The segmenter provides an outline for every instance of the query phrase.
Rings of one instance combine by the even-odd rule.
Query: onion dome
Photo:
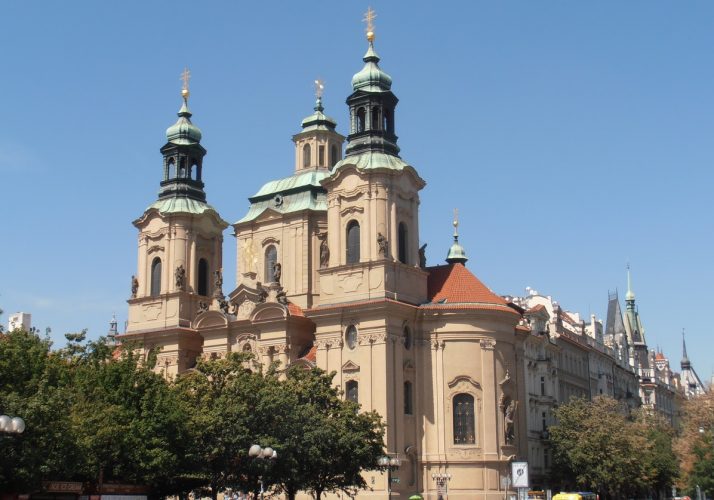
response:
[[[446,262],[452,264],[459,263],[464,264],[468,261],[465,250],[463,246],[459,244],[458,239],[458,220],[457,215],[455,209],[455,217],[453,222],[454,230],[454,236],[453,234],[454,241],[451,246],[447,255]]]
[[[188,104],[189,91],[185,87],[182,91],[183,103],[178,113],[179,118],[176,123],[167,129],[166,134],[168,142],[173,144],[184,145],[199,143],[202,136],[201,130],[191,122],[190,118],[192,114],[189,109]]]
[[[391,90],[392,78],[377,65],[380,59],[374,49],[373,36],[369,43],[369,47],[363,59],[365,65],[362,70],[355,74],[352,79],[352,86],[354,91],[362,90],[368,92],[381,92]]]

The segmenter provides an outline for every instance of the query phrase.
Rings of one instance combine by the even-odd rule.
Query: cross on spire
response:
[[[458,224],[459,226],[458,217],[458,208],[454,208],[454,218],[453,222],[454,230],[454,238],[457,239],[458,237]]]
[[[324,81],[319,78],[314,81],[315,89],[315,93],[317,98],[320,99],[322,98],[324,89]]]
[[[181,94],[186,99],[190,95],[189,88],[189,82],[191,75],[190,71],[186,66],[181,75],[180,80],[183,82]]]
[[[366,30],[367,38],[371,43],[374,39],[374,19],[377,17],[375,11],[368,7],[368,9],[364,16],[363,20],[366,24]]]

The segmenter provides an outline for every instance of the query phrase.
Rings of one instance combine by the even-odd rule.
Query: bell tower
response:
[[[328,211],[328,241],[330,257],[329,268],[321,271],[321,304],[364,299],[387,298],[418,304],[426,298],[426,273],[420,270],[418,213],[419,205],[419,191],[426,185],[414,168],[400,158],[395,129],[395,111],[398,100],[391,89],[393,79],[379,67],[379,58],[374,47],[373,12],[370,8],[366,16],[368,48],[363,60],[365,65],[352,79],[353,92],[347,99],[350,115],[350,130],[344,158],[334,166],[329,177],[321,182],[327,191]]]
[[[202,177],[203,161],[206,151],[200,143],[202,133],[191,121],[191,113],[188,106],[189,90],[188,85],[189,73],[187,69],[183,73],[182,103],[177,122],[166,130],[167,142],[160,150],[163,156],[162,174],[158,198],[133,224],[138,230],[138,258],[137,273],[133,276],[126,338],[141,341],[146,348],[160,346],[173,367],[161,367],[172,373],[188,368],[200,351],[201,338],[190,329],[196,314],[223,299],[221,270],[223,231],[228,225],[213,207],[207,204]]]

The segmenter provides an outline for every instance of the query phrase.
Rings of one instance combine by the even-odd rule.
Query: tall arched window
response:
[[[461,393],[453,396],[453,424],[454,444],[475,444],[475,427],[474,400],[473,396],[465,393]]]
[[[352,264],[360,262],[360,227],[358,222],[353,220],[347,224],[347,243],[346,247],[347,251],[346,256],[346,260],[347,264]]]
[[[175,162],[174,158],[170,158],[168,161],[168,167],[167,180],[171,180],[171,179],[175,178],[176,174]]]
[[[151,290],[150,292],[151,296],[159,296],[161,292],[161,283],[162,263],[160,258],[157,257],[153,259],[151,267]]]
[[[380,121],[380,116],[379,118],[380,111],[378,106],[374,106],[371,111],[371,129],[373,130],[377,130],[379,129]]]
[[[305,144],[303,148],[303,166],[305,167],[309,167],[311,163],[311,148],[309,144]]]
[[[365,130],[365,109],[363,108],[359,108],[357,112],[357,132],[364,132]]]
[[[206,259],[200,258],[198,265],[198,276],[197,291],[199,295],[208,296],[208,281],[209,277],[208,264]]]
[[[346,399],[353,402],[357,403],[359,402],[358,387],[358,382],[353,380],[346,382]]]
[[[275,245],[271,245],[266,248],[265,254],[264,265],[264,277],[265,283],[270,283],[275,282],[274,272],[277,261],[277,251]]]
[[[179,157],[179,162],[178,177],[183,178],[187,177],[186,176],[186,158],[184,157]]]
[[[408,247],[407,228],[405,222],[400,222],[398,229],[398,257],[400,262],[407,264],[408,262]]]
[[[412,384],[410,381],[404,382],[404,415],[413,415],[413,403]]]
[[[337,146],[333,145],[332,145],[330,149],[330,167],[334,166],[337,162],[338,161],[337,150]]]
[[[388,132],[391,133],[393,132],[393,124],[389,112],[386,108],[383,112],[383,129]]]

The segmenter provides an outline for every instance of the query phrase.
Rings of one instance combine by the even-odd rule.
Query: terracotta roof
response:
[[[288,310],[291,316],[299,316],[303,317],[305,316],[303,311],[302,308],[295,304],[291,302],[288,302]]]
[[[301,358],[309,361],[313,363],[317,362],[316,361],[316,359],[317,345],[313,345],[307,354]]]
[[[460,262],[451,264],[426,268],[429,273],[428,282],[428,298],[429,302],[419,307],[427,309],[445,308],[454,309],[480,309],[505,311],[521,316],[518,312],[509,306],[507,301],[490,290]]]
[[[657,352],[654,359],[664,361],[666,360],[665,356],[661,352]]]
[[[536,313],[542,310],[544,310],[546,309],[544,305],[540,304],[537,304],[537,305],[531,308],[526,311],[526,314],[531,314]]]

